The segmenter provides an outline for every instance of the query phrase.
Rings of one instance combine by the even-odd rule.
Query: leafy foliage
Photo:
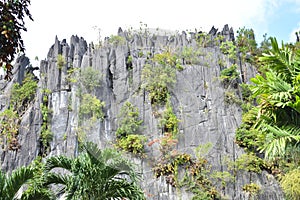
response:
[[[244,189],[242,190],[250,194],[251,197],[254,195],[258,194],[260,191],[260,186],[254,183],[248,183],[250,184],[245,184],[242,189]]]
[[[238,65],[234,64],[228,68],[226,68],[221,71],[220,78],[222,82],[226,85],[229,85],[236,82],[239,77],[239,74],[237,70],[237,66]]]
[[[267,36],[266,32],[263,36],[263,40],[260,45],[259,50],[258,48],[259,55],[262,55],[262,53],[268,53],[270,50],[271,46],[270,37],[267,37]]]
[[[31,179],[33,178],[33,170],[29,167],[22,167],[15,170],[10,174],[12,175],[4,174],[1,170],[0,173],[0,189],[1,199],[6,200],[10,200],[15,199],[16,196],[20,188],[25,184]]]
[[[43,98],[43,102],[40,106],[42,114],[42,123],[40,137],[41,144],[42,148],[43,156],[45,156],[48,149],[50,145],[50,141],[52,141],[53,137],[53,132],[52,134],[51,129],[49,121],[49,116],[51,113],[50,109],[48,107],[48,98],[47,94],[44,94]]]
[[[55,199],[55,195],[54,193],[49,187],[52,182],[51,181],[50,174],[46,174],[45,171],[45,163],[43,162],[41,157],[37,157],[29,166],[32,170],[33,174],[32,178],[28,180],[26,189],[25,190],[22,194],[21,199],[24,200],[40,199],[43,200],[53,200]]]
[[[133,106],[130,102],[125,102],[121,109],[119,117],[119,126],[116,132],[117,139],[116,143],[117,142],[116,146],[126,151],[141,155],[144,153],[144,144],[146,140],[146,137],[142,135],[137,134],[143,121],[139,119],[139,113],[137,108]]]
[[[172,106],[170,105],[171,103],[169,99],[167,102],[165,111],[163,113],[161,121],[160,119],[160,124],[163,130],[164,134],[169,133],[174,137],[177,136],[178,132],[179,132],[178,128],[178,124],[180,120],[177,117],[174,113],[173,110]]]
[[[19,126],[19,120],[20,122],[19,116],[16,111],[14,111],[11,109],[7,109],[0,114],[1,120],[0,124],[1,138],[2,139],[1,143],[5,148],[6,149],[13,150],[17,150],[20,148],[20,144],[18,142],[17,138]]]
[[[117,35],[112,35],[108,38],[108,42],[113,45],[115,46],[120,45],[124,45],[126,43],[126,39],[124,37]]]
[[[60,68],[60,70],[66,65],[66,61],[65,57],[61,54],[58,54],[57,57],[57,66],[59,70]]]
[[[251,102],[252,103],[253,101],[252,94],[249,84],[241,83],[243,84],[239,84],[240,88],[241,88],[241,92],[243,101],[247,102]]]
[[[162,138],[153,140],[154,141],[149,142],[148,146],[152,146],[154,143],[159,143],[160,147],[161,155],[158,160],[154,163],[153,170],[156,177],[157,178],[164,176],[167,183],[176,188],[180,188],[184,187],[195,195],[192,199],[206,199],[210,200],[215,199],[219,197],[219,193],[214,186],[210,177],[209,178],[210,166],[204,156],[204,153],[208,151],[212,144],[200,145],[197,149],[197,153],[196,151],[197,158],[193,158],[190,154],[178,152],[178,151],[174,149],[178,141],[170,134],[172,133],[166,133]]]
[[[147,139],[146,136],[142,135],[132,134],[130,134],[125,137],[121,137],[120,139],[117,139],[117,147],[129,152],[131,152],[136,155],[140,155],[143,156],[145,152],[144,147],[144,143],[145,143]]]
[[[193,47],[189,47],[185,46],[182,50],[180,54],[179,54],[182,58],[184,64],[198,64],[200,60],[199,57],[202,54],[199,49],[194,49]]]
[[[22,83],[23,84],[15,83],[14,82],[11,92],[11,98],[10,102],[11,106],[12,107],[19,112],[21,112],[24,108],[22,107],[26,107],[29,103],[34,98],[36,91],[37,87],[37,83],[35,79],[34,81],[33,75],[29,74],[28,73],[25,77],[25,78]]]
[[[173,87],[176,82],[176,69],[180,69],[182,68],[177,57],[168,50],[168,51],[160,54],[156,54],[152,59],[150,64],[145,64],[145,65],[142,71],[142,86],[149,94],[150,99],[152,104],[162,104],[166,102],[169,92],[169,90]]]
[[[234,177],[230,172],[226,171],[214,171],[213,173],[212,171],[211,177],[213,180],[214,178],[216,182],[221,184],[221,185],[223,189],[226,185],[226,184],[234,181]]]
[[[91,67],[87,67],[82,69],[80,74],[79,81],[87,91],[88,92],[90,92],[94,90],[95,88],[100,86],[101,84],[102,76],[100,72],[96,70]]]
[[[259,140],[261,136],[262,137],[263,137],[261,132],[260,131],[256,129],[256,121],[258,120],[258,116],[257,114],[259,109],[256,107],[252,107],[250,110],[245,113],[243,113],[242,122],[242,123],[236,132],[236,143],[242,147],[254,151],[261,145],[263,141]]]
[[[235,91],[225,91],[225,93],[224,100],[226,104],[234,104],[241,105],[242,103],[242,102],[238,96],[233,92]]]
[[[247,29],[244,27],[242,28],[238,28],[240,29],[236,32],[238,33],[236,40],[236,45],[243,61],[245,61],[246,59],[247,54],[253,55],[257,54],[257,44],[255,40],[255,36],[254,31],[253,29]],[[249,56],[250,60],[249,58],[247,61],[253,62],[253,56]]]
[[[80,118],[83,118],[85,116],[89,116],[93,120],[99,119],[103,119],[104,115],[102,109],[105,105],[105,104],[106,103],[102,102],[94,96],[90,94],[83,94],[82,100],[79,109],[79,114]]]
[[[125,137],[131,134],[136,134],[138,131],[140,127],[140,126],[143,122],[143,121],[139,119],[139,113],[137,108],[133,106],[129,101],[125,102],[121,109],[120,113],[118,117],[119,121],[119,126],[116,132],[117,137]]]
[[[27,15],[31,20],[33,20],[29,10],[27,9],[30,4],[30,0],[5,0],[0,2],[0,66],[3,66],[6,70],[6,74],[5,79],[10,80],[12,75],[12,70],[13,66],[10,63],[14,60],[15,54],[19,51],[23,52],[25,49],[23,41],[21,35],[21,31],[26,31],[24,19]]]
[[[66,194],[68,199],[120,199],[124,198],[135,199],[145,199],[143,191],[138,187],[137,182],[139,179],[138,175],[135,171],[134,165],[124,158],[117,152],[111,149],[99,150],[95,144],[91,143],[87,143],[84,148],[83,152],[76,158],[68,158],[64,156],[57,156],[49,158],[46,163],[46,171],[48,172],[55,168],[61,168],[69,171],[71,173],[63,175],[56,173],[52,173],[52,182],[56,181],[64,185],[62,192]]]
[[[300,58],[300,52],[283,45],[279,49],[277,41],[275,38],[271,38],[272,49],[270,50],[269,54],[264,54],[259,59],[262,65],[261,70],[263,74],[257,76],[250,80],[255,84],[250,86],[251,91],[259,106],[250,110],[248,114],[244,115],[248,118],[242,125],[238,135],[239,139],[243,138],[242,141],[250,148],[254,148],[265,154],[266,158],[270,159],[274,159],[277,157],[283,158],[290,155],[289,149],[295,148],[299,148],[300,136],[300,131],[299,127],[300,123],[299,119],[300,115],[300,96],[298,83],[300,68],[299,64]]]
[[[220,48],[221,52],[224,54],[228,55],[228,57],[234,61],[238,60],[237,59],[237,54],[236,47],[232,41],[225,41],[227,42],[222,42]]]
[[[294,169],[283,176],[280,182],[281,186],[283,189],[287,197],[292,200],[295,200],[300,198],[300,169]]]
[[[202,32],[200,32],[196,34],[196,38],[197,46],[200,47],[204,48],[210,46],[214,46],[212,45],[218,44],[220,38],[222,41],[222,38],[220,37],[216,37],[214,41],[211,35],[205,32],[200,31]]]
[[[243,155],[239,156],[237,160],[233,163],[235,168],[238,170],[244,170],[250,172],[260,173],[265,167],[265,162],[260,158],[255,155],[253,154],[255,153],[247,153],[245,154],[241,154]]]
[[[33,100],[37,87],[37,82],[33,79],[33,75],[27,74],[21,85],[18,83],[14,83],[12,87],[10,98],[10,107],[1,113],[0,118],[1,116],[1,125],[0,123],[1,135],[2,141],[5,147],[10,150],[17,150],[21,147],[17,139],[18,131],[20,124],[20,119],[29,104]]]

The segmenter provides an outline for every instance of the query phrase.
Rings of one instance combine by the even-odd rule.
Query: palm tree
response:
[[[22,186],[28,182],[33,176],[33,170],[29,167],[22,167],[13,171],[10,175],[6,174],[4,174],[1,170],[0,173],[0,199],[3,200],[12,200],[17,198],[18,194],[18,192]]]
[[[59,183],[63,185],[61,188],[60,194],[65,195],[67,200],[80,199],[100,200],[111,199],[133,199],[135,200],[144,199],[144,193],[137,184],[139,177],[135,170],[134,166],[127,160],[121,157],[121,155],[114,150],[110,149],[106,149],[102,150],[98,149],[96,145],[92,143],[87,143],[83,149],[84,151],[76,158],[69,158],[65,156],[60,156],[50,157],[46,162],[46,170],[48,173],[48,181],[54,183]],[[50,171],[56,168],[66,170],[69,172],[64,174]]]
[[[257,98],[258,108],[256,114],[256,121],[252,125],[251,129],[260,131],[255,140],[261,144],[257,149],[265,153],[266,158],[272,159],[277,156],[284,157],[289,154],[288,149],[293,149],[289,147],[299,148],[300,138],[300,73],[300,51],[294,51],[287,46],[278,47],[277,39],[271,38],[272,49],[270,50],[269,54],[264,54],[259,59],[262,64],[262,75],[258,75],[250,80],[255,84],[251,86],[252,95]]]

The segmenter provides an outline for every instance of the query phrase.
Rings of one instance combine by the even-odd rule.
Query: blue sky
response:
[[[234,28],[235,32],[240,27],[253,28],[259,43],[264,33],[277,38],[286,42],[295,41],[295,31],[300,30],[300,0],[202,0],[187,0],[183,1],[175,0],[108,0],[104,1],[98,0],[53,0],[49,1],[41,0],[31,0],[31,4],[30,9],[35,22],[27,21],[28,31],[23,34],[23,38],[25,43],[27,57],[28,55],[32,61],[36,55],[40,59],[45,59],[49,49],[54,42],[56,34],[60,40],[67,39],[68,42],[72,34],[84,37],[88,43],[97,40],[99,33],[99,29],[102,38],[117,33],[118,27],[125,29],[132,27],[138,29],[141,21],[146,24],[151,28],[156,28],[182,31],[183,30],[200,30],[208,32],[213,25],[220,29],[226,24]]]
[[[292,2],[286,1],[284,4],[283,2],[275,8],[271,16],[268,17],[268,35],[272,36],[276,36],[277,38],[285,41],[286,42],[290,42],[295,40],[295,30],[300,31],[300,1],[296,1]]]

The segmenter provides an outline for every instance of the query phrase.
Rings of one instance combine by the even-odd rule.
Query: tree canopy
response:
[[[27,15],[31,20],[33,20],[30,12],[28,8],[30,4],[30,0],[0,0],[0,65],[6,70],[6,74],[5,79],[10,80],[11,78],[13,66],[12,67],[11,63],[14,59],[17,52],[24,52],[25,48],[24,43],[21,36],[21,31],[27,31],[24,20]]]

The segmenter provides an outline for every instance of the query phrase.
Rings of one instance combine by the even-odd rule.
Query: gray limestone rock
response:
[[[114,140],[118,122],[118,114],[124,102],[129,101],[139,109],[140,116],[143,121],[142,133],[148,137],[148,142],[161,137],[163,134],[147,93],[141,87],[141,73],[148,56],[161,52],[167,48],[174,50],[186,47],[196,47],[195,36],[188,39],[185,32],[172,36],[135,34],[131,35],[119,28],[118,35],[126,40],[126,44],[114,46],[109,44],[94,48],[92,44],[88,46],[85,40],[76,36],[72,36],[69,45],[65,40],[61,42],[55,37],[55,44],[50,48],[47,59],[41,62],[40,70],[41,78],[35,100],[23,116],[19,133],[20,150],[12,152],[8,151],[0,151],[2,169],[9,171],[19,166],[28,164],[40,153],[40,130],[42,121],[40,107],[42,100],[42,91],[46,89],[50,90],[48,106],[51,111],[50,125],[53,137],[47,156],[63,154],[73,156],[77,156],[80,124],[88,125],[88,121],[84,122],[80,120],[79,112],[81,100],[78,96],[82,90],[79,82],[72,82],[68,80],[70,68],[75,70],[74,74],[88,66],[101,73],[101,85],[95,88],[93,94],[99,99],[105,103],[103,120],[97,120],[88,131],[85,136],[86,140],[95,142],[102,148],[109,147]],[[179,119],[179,141],[177,145],[177,150],[195,155],[195,149],[200,145],[211,143],[212,147],[205,156],[211,164],[214,171],[226,171],[228,167],[224,164],[223,159],[235,160],[240,155],[245,152],[234,143],[235,131],[241,122],[241,109],[238,105],[225,103],[225,97],[226,89],[219,79],[221,68],[218,64],[218,58],[223,60],[227,67],[231,65],[230,60],[219,51],[219,46],[212,45],[201,49],[200,61],[196,64],[184,65],[184,69],[176,74],[176,84],[171,90],[171,102],[174,112]],[[166,183],[165,177],[155,178],[152,169],[153,159],[159,157],[159,145],[146,146],[148,157],[143,159],[131,157],[138,165],[143,175],[142,184],[148,199],[163,200],[191,199],[193,195],[183,189],[179,190]],[[279,186],[273,176],[264,171],[260,174],[251,174],[239,171],[234,177],[234,181],[226,185],[221,191],[223,196],[229,199],[240,200],[249,198],[242,189],[243,185],[249,182],[249,175],[252,181],[260,185],[262,192],[258,195],[258,199],[278,200],[284,198]],[[210,34],[212,38],[223,35],[226,40],[234,40],[233,30],[226,25],[220,33],[213,27]],[[243,77],[240,81],[246,82],[255,75],[255,69],[248,64],[243,64],[239,70]],[[60,53],[66,58],[66,63],[61,70],[57,68],[57,57]],[[1,94],[1,106],[6,107],[8,103],[7,99]],[[234,89],[237,98],[241,98],[239,90]],[[131,66],[127,64],[128,56],[132,57]],[[3,86],[3,92],[8,93],[8,86]],[[18,75],[16,80],[22,79],[23,75]]]

